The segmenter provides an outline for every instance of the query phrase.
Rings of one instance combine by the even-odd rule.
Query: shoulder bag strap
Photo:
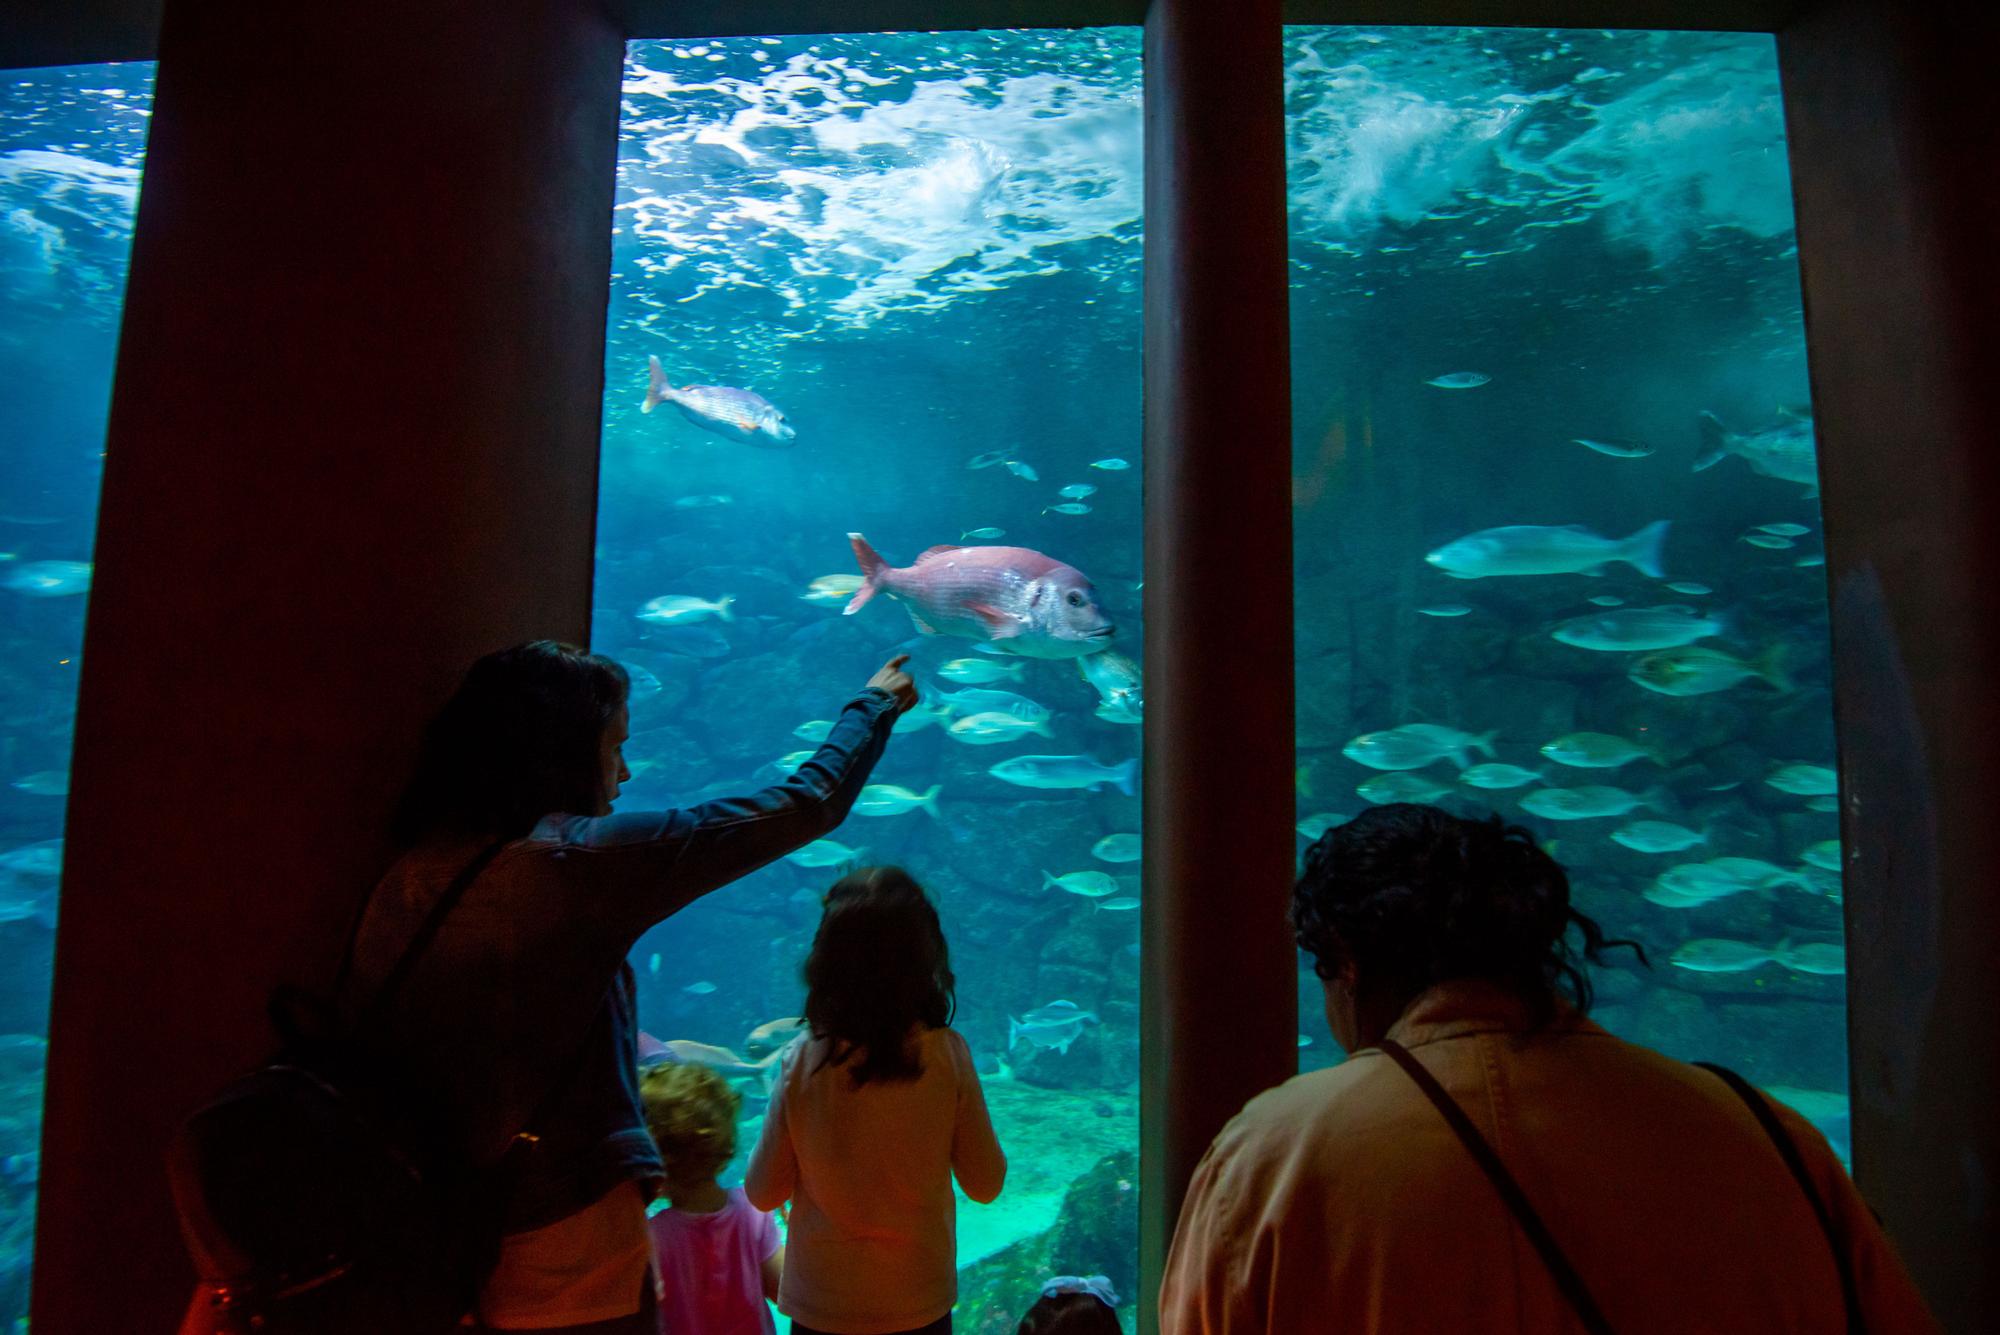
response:
[[[1839,1274],[1849,1335],[1864,1335],[1865,1327],[1856,1279],[1846,1252],[1840,1243],[1830,1212],[1819,1196],[1797,1146],[1766,1099],[1745,1079],[1733,1071],[1712,1063],[1694,1063],[1723,1079],[1754,1115],[1786,1164],[1814,1212],[1830,1248]]]
[[[473,882],[509,842],[501,839],[485,847],[461,870],[439,898],[358,1017],[355,1026],[357,1032],[364,1030],[384,1013],[440,930],[445,920],[458,904]],[[355,935],[358,941],[358,923]]]
[[[1612,1335],[1612,1329],[1582,1280],[1514,1178],[1475,1124],[1436,1080],[1403,1046],[1385,1038],[1376,1045],[1405,1071],[1440,1112],[1506,1203],[1585,1329],[1593,1335]]]

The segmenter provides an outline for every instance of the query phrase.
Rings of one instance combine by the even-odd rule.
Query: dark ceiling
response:
[[[1084,26],[1139,22],[1147,0],[812,0],[604,0],[634,35],[668,37],[823,31],[929,30],[978,27]],[[1288,21],[1389,24],[1776,30],[1813,5],[1811,0],[1285,0]],[[164,0],[0,0],[0,68],[154,58]],[[176,5],[201,6],[205,0],[173,0]]]

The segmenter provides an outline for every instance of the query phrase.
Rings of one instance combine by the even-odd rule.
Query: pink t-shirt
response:
[[[707,1215],[669,1208],[652,1216],[649,1226],[657,1269],[661,1335],[773,1335],[775,1325],[763,1293],[761,1266],[780,1246],[774,1218],[750,1205],[740,1188],[731,1188],[723,1208]]]

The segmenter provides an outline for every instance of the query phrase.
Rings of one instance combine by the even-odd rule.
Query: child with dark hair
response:
[[[1121,1327],[1114,1311],[1118,1299],[1107,1278],[1100,1274],[1085,1277],[1061,1276],[1045,1282],[1039,1299],[1022,1318],[1015,1335],[1121,1335]]]
[[[798,1335],[939,1335],[949,1332],[956,1291],[954,1178],[972,1201],[990,1202],[1000,1193],[1006,1169],[969,1050],[951,1024],[955,985],[937,912],[920,886],[899,867],[857,869],[831,888],[805,971],[807,1033],[787,1051],[745,1179],[749,1203],[768,1211],[791,1199],[789,1256],[777,1301]]]
[[[666,1062],[649,1068],[641,1078],[641,1093],[648,1129],[662,1157],[669,1208],[653,1215],[650,1224],[662,1335],[699,1331],[704,1335],[773,1335],[775,1327],[766,1301],[776,1299],[785,1255],[773,1218],[749,1204],[741,1189],[723,1189],[715,1179],[734,1154],[740,1097],[717,1072],[698,1065]]]

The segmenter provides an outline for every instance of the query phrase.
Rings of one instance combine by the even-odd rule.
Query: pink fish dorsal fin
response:
[[[964,550],[963,546],[958,544],[941,544],[930,547],[919,554],[915,560],[919,562],[931,557],[955,551]]]
[[[1010,638],[1021,634],[1025,628],[1025,619],[983,602],[966,602],[963,609],[980,620],[994,639]]]

